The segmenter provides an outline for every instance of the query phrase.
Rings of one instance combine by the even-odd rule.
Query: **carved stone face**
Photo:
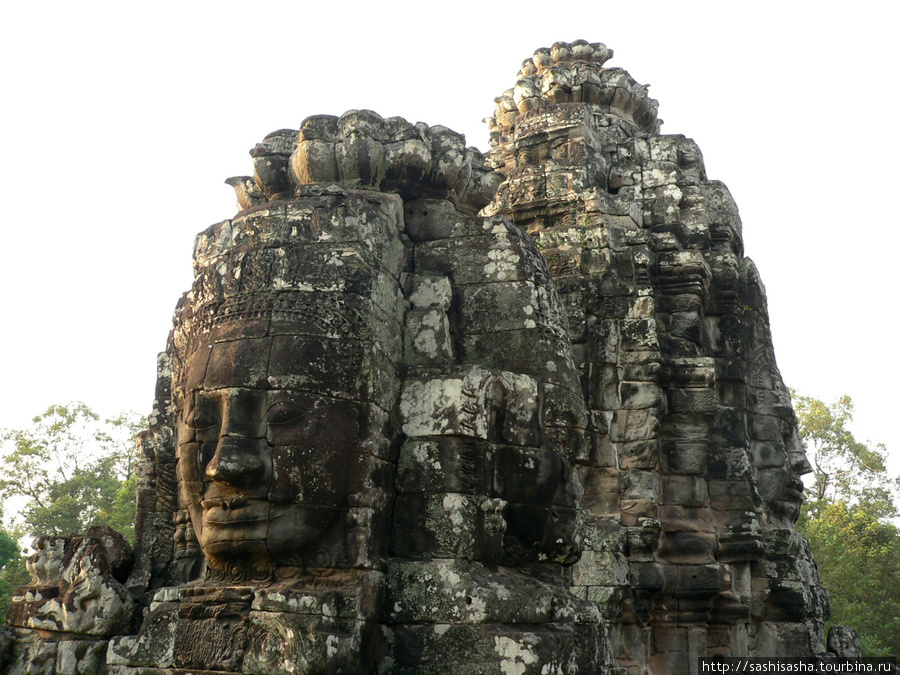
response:
[[[273,567],[346,568],[371,552],[373,511],[381,512],[393,489],[392,462],[384,460],[392,439],[389,416],[400,387],[395,373],[400,351],[399,279],[404,250],[401,240],[401,199],[310,188],[309,194],[273,211],[261,210],[211,228],[199,237],[194,289],[179,314],[173,339],[173,393],[178,459],[180,541],[192,543],[191,528],[211,570],[225,571],[227,577],[270,574]],[[191,549],[185,560],[196,561],[196,547]],[[192,568],[182,575],[190,579],[200,570]]]
[[[258,359],[271,345],[271,337],[213,344],[200,348],[183,375],[186,384],[179,416],[179,475],[183,504],[187,507],[202,550],[214,567],[247,562],[254,565],[329,565],[342,556],[340,530],[347,506],[348,474],[359,439],[359,403],[309,392],[266,388],[269,358]],[[223,351],[236,367],[230,372],[214,371]],[[242,364],[252,365],[255,375],[242,372]]]
[[[812,468],[807,458],[803,447],[795,430],[793,432],[787,443],[788,469],[782,473],[780,489],[778,497],[772,507],[776,515],[781,515],[792,524],[796,522],[799,517],[802,504],[805,500],[803,493],[804,485],[801,477],[811,472]]]
[[[786,459],[782,467],[763,469],[758,471],[758,485],[761,497],[766,504],[768,511],[775,523],[781,526],[792,525],[799,518],[801,506],[805,500],[803,495],[804,485],[800,477],[812,471],[796,431],[793,426],[784,441]]]

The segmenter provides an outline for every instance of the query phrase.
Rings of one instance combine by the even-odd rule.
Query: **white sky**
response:
[[[785,382],[804,393],[830,399],[847,392],[857,404],[857,437],[887,443],[899,474],[897,300],[900,259],[896,195],[900,139],[891,122],[898,104],[896,33],[900,12],[893,3],[860,0],[854,3],[649,1],[388,3],[316,2],[8,2],[0,29],[2,63],[1,183],[11,189],[2,203],[2,399],[0,427],[20,426],[51,404],[80,399],[107,415],[125,408],[149,413],[155,380],[155,354],[164,348],[174,303],[190,285],[192,237],[204,227],[233,215],[235,198],[224,178],[252,172],[248,150],[270,130],[297,127],[308,115],[364,108],[465,132],[469,144],[488,149],[484,118],[493,111],[493,98],[514,84],[519,64],[539,47],[580,38],[604,42],[616,52],[609,65],[625,68],[659,100],[664,133],[692,136],[703,150],[709,176],[728,184],[742,212],[746,253],[756,261],[767,287],[776,353]]]

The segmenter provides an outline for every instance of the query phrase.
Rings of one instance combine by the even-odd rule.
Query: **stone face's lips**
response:
[[[785,493],[786,498],[792,501],[804,501],[803,490],[804,492],[804,486],[802,482],[799,478],[793,477],[788,482],[786,486]]]
[[[785,497],[790,501],[803,501],[804,499],[802,492],[802,490],[798,490],[790,488],[785,490]]]
[[[249,500],[245,497],[235,497],[233,498],[217,498],[204,500],[201,504],[202,508],[209,509],[217,506],[226,510],[234,508],[238,508],[246,505]]]
[[[203,500],[201,504],[203,511],[203,522],[208,525],[240,525],[264,521],[268,521],[270,517],[270,505],[267,501],[238,496],[231,498],[216,498]]]

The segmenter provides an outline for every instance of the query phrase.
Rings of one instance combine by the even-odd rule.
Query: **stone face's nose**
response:
[[[809,462],[804,452],[801,452],[796,455],[791,456],[791,467],[792,473],[796,476],[802,476],[812,472],[813,468]]]
[[[262,444],[260,440],[241,437],[224,436],[220,439],[214,456],[207,466],[205,472],[206,476],[214,481],[238,488],[250,488],[259,486],[265,475],[267,466],[262,455]]]

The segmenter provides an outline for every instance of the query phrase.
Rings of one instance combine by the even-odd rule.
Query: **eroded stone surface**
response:
[[[762,283],[753,262],[743,256],[739,212],[724,185],[707,179],[699,149],[690,138],[660,135],[655,102],[624,71],[602,67],[608,52],[603,46],[574,43],[539,51],[523,65],[516,87],[497,98],[489,162],[507,177],[486,213],[505,215],[535,238],[547,262],[566,310],[575,355],[592,424],[593,452],[583,467],[586,550],[574,570],[575,593],[601,602],[617,664],[632,673],[689,672],[699,655],[796,655],[825,652],[823,628],[828,604],[807,544],[794,529],[802,494],[800,475],[808,471],[788,394],[775,365]]]
[[[36,552],[26,562],[32,581],[14,592],[7,618],[17,640],[7,655],[6,672],[12,674],[36,672],[63,675],[74,675],[97,672],[103,666],[109,637],[128,631],[133,609],[133,600],[117,577],[124,581],[131,569],[132,555],[130,547],[121,535],[106,527],[93,527],[87,536],[38,537],[32,545]]]
[[[240,212],[198,234],[194,250],[195,284],[179,303],[166,352],[160,356],[154,412],[140,442],[136,567],[126,582],[142,615],[135,635],[107,608],[68,623],[104,642],[46,640],[35,622],[63,620],[20,598],[12,660],[34,672],[94,672],[113,633],[105,663],[109,673],[124,675],[209,672],[267,675],[294,673],[418,674],[689,673],[702,655],[790,656],[823,653],[827,604],[807,543],[794,531],[806,465],[788,395],[775,365],[762,282],[752,262],[744,256],[738,211],[724,185],[707,179],[700,151],[689,138],[660,135],[656,101],[625,70],[604,67],[612,52],[601,44],[577,41],[539,50],[522,65],[517,84],[496,99],[488,160],[451,130],[360,111],[308,118],[299,129],[274,131],[252,150],[253,175],[231,178]],[[68,543],[44,539],[32,569],[34,585],[59,589],[70,559]],[[837,632],[828,648],[852,653],[853,637]]]
[[[142,519],[151,524],[168,508],[174,515],[174,549],[161,561],[159,535],[144,525],[133,588],[148,587],[146,613],[139,634],[114,639],[108,660],[112,672],[140,672],[143,668],[199,669],[249,673],[495,672],[552,672],[576,663],[585,672],[600,672],[610,658],[596,605],[571,593],[570,566],[580,556],[582,477],[576,463],[586,454],[588,418],[570,346],[566,316],[536,243],[505,218],[476,216],[502,179],[454,132],[356,110],[339,118],[311,117],[298,133],[275,132],[253,151],[255,177],[231,180],[243,210],[200,234],[194,250],[195,284],[179,306],[167,353],[160,360],[160,382],[152,426],[142,439]]]

